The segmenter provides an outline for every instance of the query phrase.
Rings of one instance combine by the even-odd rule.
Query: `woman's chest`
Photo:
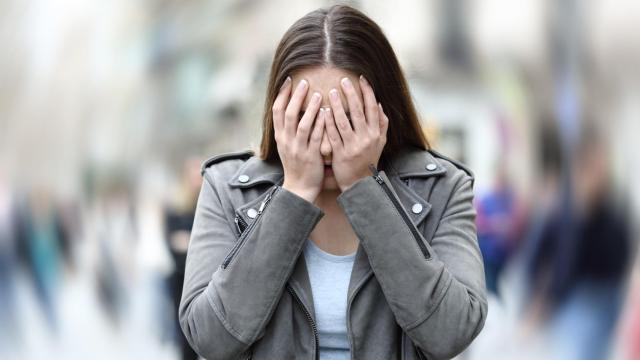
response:
[[[358,247],[359,240],[353,229],[345,217],[339,219],[323,218],[310,233],[309,237],[319,248],[328,253],[336,255],[345,255],[355,253]]]

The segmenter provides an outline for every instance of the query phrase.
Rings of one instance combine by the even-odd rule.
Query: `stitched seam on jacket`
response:
[[[226,222],[235,235],[236,229],[232,222],[231,223],[227,217],[227,216],[222,199],[215,186],[213,185],[214,181],[211,177],[211,176],[208,171],[204,173],[203,177],[210,187],[217,199],[219,201],[225,216]]]
[[[462,183],[453,189],[450,194],[449,198],[448,198],[444,208],[445,209],[442,214],[438,223],[438,226],[445,217],[446,210],[447,210],[451,201],[454,197],[455,196],[457,196],[457,192],[460,191],[461,188],[466,185],[466,183],[474,181],[471,178],[466,180],[462,180],[461,179]],[[437,233],[437,229],[436,227],[436,231]]]
[[[239,341],[247,345],[250,343],[242,339],[241,333],[233,328],[226,320],[222,315],[217,306],[207,291],[206,296],[208,302],[214,311],[214,312],[218,318],[222,323],[227,331],[232,335]]]
[[[454,280],[453,277],[450,277],[448,282],[438,299],[436,303],[432,308],[428,310],[424,316],[419,318],[418,320],[408,325],[406,329],[408,331],[416,327],[426,320],[432,315],[434,314],[441,304]]]
[[[433,238],[438,231],[440,227],[440,225],[445,217],[445,214],[451,200],[455,194],[461,187],[465,185],[465,183],[473,180],[466,180],[468,181],[464,181],[459,185],[452,190],[448,199],[444,207],[444,211],[441,213],[436,226],[434,230],[433,231],[432,240],[433,242]]]

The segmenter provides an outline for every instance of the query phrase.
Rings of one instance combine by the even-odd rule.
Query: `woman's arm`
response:
[[[454,188],[439,222],[432,226],[438,226],[430,245],[408,217],[403,218],[404,209],[383,170],[378,173],[381,184],[372,175],[361,179],[339,196],[338,200],[359,238],[367,254],[373,271],[393,312],[398,323],[423,353],[431,359],[450,358],[462,352],[482,329],[487,313],[486,288],[482,256],[478,247],[473,204],[473,178],[460,171],[456,176]]]
[[[206,171],[198,202],[187,256],[183,291],[179,311],[180,325],[188,341],[198,354],[206,358],[217,359],[235,358],[249,348],[260,336],[272,315],[279,300],[287,280],[292,272],[306,238],[324,214],[320,208],[282,187],[276,185],[269,191],[276,190],[261,212],[244,231],[238,241],[234,224],[229,222],[224,214],[221,200],[215,188],[214,166]],[[233,249],[241,240],[242,245]]]

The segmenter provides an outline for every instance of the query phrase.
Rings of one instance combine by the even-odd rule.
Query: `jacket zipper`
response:
[[[415,344],[413,344],[414,350],[418,356],[419,359],[424,360],[430,360],[425,356],[427,355],[423,355],[423,354],[418,348]]]
[[[358,291],[366,282],[367,281],[361,281],[354,290],[353,293],[354,295],[347,299],[346,323],[347,325],[347,332],[350,348],[351,355],[351,359],[355,359],[355,348],[351,334],[350,315],[350,311],[351,305],[355,296],[355,295]]]
[[[245,231],[241,234],[240,238],[229,252],[223,261],[221,268],[226,269],[233,258],[239,249],[246,240],[248,236],[256,225],[268,203],[271,199],[274,194],[278,191],[280,187],[276,186],[267,196],[263,201],[260,206],[257,214],[254,220]],[[238,220],[236,220],[236,225],[238,225]],[[237,229],[240,229],[239,225]]]
[[[369,164],[369,168],[373,175],[372,176],[382,187],[392,202],[398,212],[413,235],[424,256],[427,260],[431,260],[431,255],[428,250],[425,244],[421,240],[420,236],[417,230],[410,219],[408,217],[402,207],[394,196],[391,189],[389,189],[389,185],[383,180],[378,171],[373,164]]]
[[[405,346],[405,333],[403,329],[401,332],[400,351],[401,356],[401,360],[405,360],[406,359]]]
[[[317,328],[313,319],[313,318],[296,293],[290,286],[289,284],[285,284],[287,289],[294,298],[299,305],[303,310],[313,330],[315,343],[315,359],[318,360],[319,358],[319,346],[318,333]]]
[[[354,358],[354,347],[352,341],[350,325],[350,310],[349,312],[350,305],[350,301],[347,306],[347,312],[346,317],[347,315],[346,321],[347,329],[347,333],[350,349],[350,358],[353,360]]]
[[[244,360],[248,360],[252,359],[253,355],[253,351],[251,349],[251,348],[247,350],[247,353],[245,358],[244,359]]]
[[[237,228],[238,230],[238,235],[241,235],[244,229],[246,228],[247,224],[237,213],[236,216],[234,220]]]

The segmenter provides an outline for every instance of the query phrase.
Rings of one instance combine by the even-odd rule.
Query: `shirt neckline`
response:
[[[329,253],[325,251],[320,248],[309,238],[307,238],[307,244],[306,248],[312,252],[316,255],[325,259],[332,262],[350,262],[354,260],[357,250],[351,253],[346,255],[337,255]]]

